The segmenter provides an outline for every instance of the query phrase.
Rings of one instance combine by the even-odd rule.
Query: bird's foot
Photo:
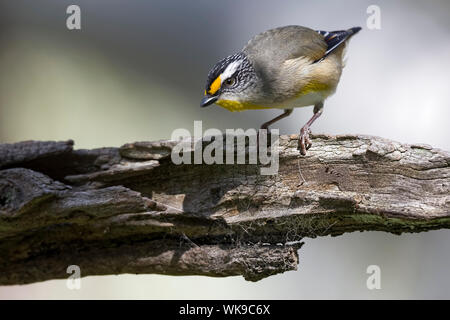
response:
[[[299,150],[302,155],[306,155],[306,151],[312,146],[312,143],[310,139],[309,135],[311,132],[309,126],[305,126],[301,128],[299,136],[298,147]]]

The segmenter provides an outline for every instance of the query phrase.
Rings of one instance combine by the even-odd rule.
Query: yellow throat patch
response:
[[[242,102],[230,100],[217,100],[216,104],[232,112],[238,112],[246,110],[265,109],[269,109],[272,107],[261,106],[246,102]]]

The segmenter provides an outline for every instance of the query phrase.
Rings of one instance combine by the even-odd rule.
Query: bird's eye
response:
[[[225,84],[228,86],[230,86],[234,85],[235,81],[235,78],[231,77],[233,78],[229,78],[225,80]]]

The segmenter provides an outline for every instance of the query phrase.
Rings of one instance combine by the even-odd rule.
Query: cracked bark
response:
[[[66,269],[70,265],[80,265],[82,276],[130,273],[157,273],[161,274],[223,276],[241,275],[252,281],[297,268],[302,238],[342,234],[346,232],[373,230],[395,233],[424,231],[450,227],[450,153],[424,145],[407,145],[375,137],[350,135],[344,136],[315,135],[307,157],[302,157],[297,150],[297,136],[282,136],[278,147],[280,163],[278,175],[264,176],[259,174],[260,164],[232,165],[174,165],[169,158],[174,141],[140,142],[125,145],[120,148],[103,148],[91,150],[73,150],[73,142],[43,142],[33,141],[0,145],[0,285],[21,284],[67,277]]]

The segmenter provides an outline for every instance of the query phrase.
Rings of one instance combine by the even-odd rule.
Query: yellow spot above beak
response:
[[[209,89],[208,93],[211,95],[215,94],[220,88],[221,84],[221,80],[219,75],[212,83]]]

